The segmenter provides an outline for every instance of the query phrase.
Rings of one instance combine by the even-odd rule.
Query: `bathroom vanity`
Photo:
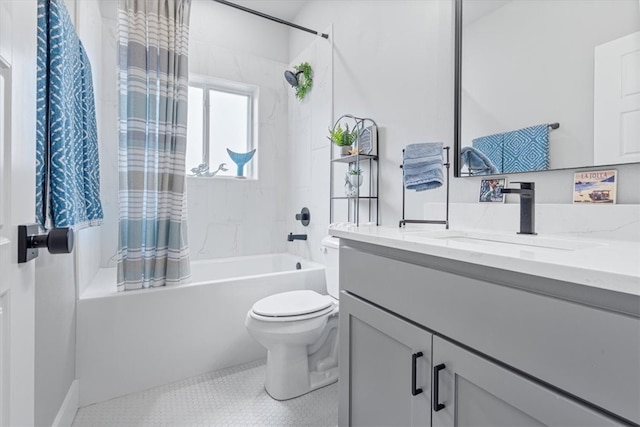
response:
[[[340,238],[340,425],[568,425],[583,426],[632,425],[640,423],[640,245],[634,242],[570,239],[450,230],[408,231],[383,227],[337,227],[329,233]]]

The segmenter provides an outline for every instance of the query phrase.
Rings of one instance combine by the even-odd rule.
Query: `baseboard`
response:
[[[79,406],[79,386],[77,378],[72,383],[62,404],[52,425],[52,427],[70,427],[72,424]]]

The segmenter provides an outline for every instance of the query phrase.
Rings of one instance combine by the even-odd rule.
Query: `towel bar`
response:
[[[446,167],[446,175],[445,179],[446,193],[446,212],[444,220],[414,220],[405,218],[405,195],[406,191],[405,186],[403,181],[402,189],[403,187],[402,196],[402,218],[399,222],[399,227],[402,227],[409,223],[416,224],[438,224],[445,225],[445,229],[449,229],[449,185],[450,159],[449,157],[450,147],[442,147],[446,152],[446,162],[442,165]],[[401,170],[404,165],[400,165]],[[404,148],[403,151],[404,154]]]

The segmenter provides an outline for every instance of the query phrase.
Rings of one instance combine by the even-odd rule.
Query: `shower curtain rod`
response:
[[[223,4],[240,10],[246,12],[256,15],[260,17],[268,19],[278,23],[282,24],[307,32],[317,35],[323,38],[328,39],[330,35],[323,33],[318,32],[281,19],[273,16],[269,15],[263,13],[225,0],[212,0],[215,2]]]

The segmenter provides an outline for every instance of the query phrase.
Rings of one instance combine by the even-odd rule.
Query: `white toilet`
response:
[[[268,350],[265,389],[270,396],[277,400],[285,400],[297,397],[338,381],[338,299],[339,295],[338,274],[338,239],[328,236],[322,240],[322,251],[325,257],[327,291],[329,295],[322,295],[312,290],[303,290],[280,293],[262,299],[255,303],[247,315],[245,325],[252,337]]]

